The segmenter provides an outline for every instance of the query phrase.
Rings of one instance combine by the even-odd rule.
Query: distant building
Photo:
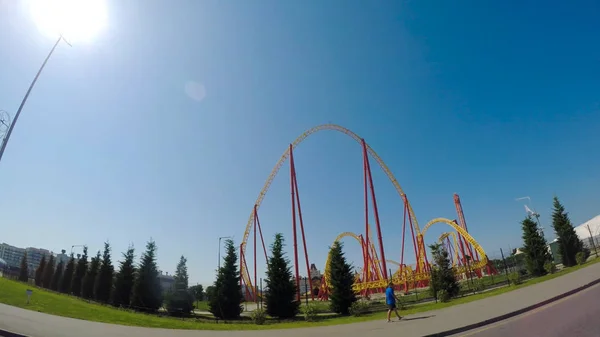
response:
[[[29,276],[33,278],[35,271],[38,267],[43,256],[48,257],[53,253],[46,249],[35,248],[31,247],[25,248],[16,247],[5,243],[1,243],[0,246],[0,258],[7,264],[9,269],[19,269],[24,255],[27,254],[28,268]]]
[[[163,294],[167,292],[173,285],[174,281],[174,277],[167,272],[164,275],[162,271],[160,271],[159,278],[160,283]]]

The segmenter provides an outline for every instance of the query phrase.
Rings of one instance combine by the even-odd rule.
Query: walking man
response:
[[[391,314],[393,310],[400,321],[403,318],[399,315],[398,310],[396,304],[396,297],[394,293],[393,285],[394,284],[390,281],[386,290],[386,303],[388,307],[387,318],[387,322],[391,322]]]

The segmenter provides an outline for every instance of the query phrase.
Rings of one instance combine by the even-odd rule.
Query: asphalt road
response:
[[[596,337],[600,336],[600,325],[598,321],[600,314],[600,284],[579,293],[524,314],[492,325],[455,336],[466,337],[537,337]]]

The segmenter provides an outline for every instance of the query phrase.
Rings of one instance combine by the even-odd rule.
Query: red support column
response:
[[[293,148],[292,144],[289,145],[290,161],[290,174],[291,194],[292,210],[293,242],[294,254],[295,274],[297,290],[297,300],[300,301],[300,292],[299,275],[298,256],[297,241],[296,218],[295,200],[294,177],[294,165]]]
[[[253,256],[254,264],[254,275],[253,294],[257,294],[258,285],[257,272],[257,219],[255,215],[254,220],[254,228],[253,232],[254,236],[253,240],[254,242],[254,252]],[[258,303],[258,296],[254,296],[255,302]]]
[[[364,182],[364,199],[365,221],[365,235],[364,239],[365,243],[365,267],[368,267],[369,255],[369,251],[368,247],[370,242],[369,241],[369,218],[368,195],[368,188],[367,163],[365,155],[363,150],[363,160]],[[363,273],[364,271],[364,275],[365,283],[370,277],[368,268],[364,268]]]
[[[257,223],[258,228],[262,244],[264,252],[266,262],[268,263],[268,257],[265,243],[264,242],[264,238],[263,236],[261,227],[260,222],[257,211],[257,207],[255,204],[254,208],[255,220]]]
[[[300,220],[300,231],[302,234],[302,244],[304,247],[304,258],[306,261],[306,277],[308,281],[308,286],[310,290],[310,298],[314,300],[315,298],[312,291],[312,280],[310,277],[310,265],[308,261],[308,250],[306,247],[306,237],[304,234],[304,222],[302,219],[302,209],[300,206],[300,192],[298,189],[298,178],[296,175],[296,166],[293,167],[294,173],[294,188],[296,191],[296,202],[298,205],[298,220]]]

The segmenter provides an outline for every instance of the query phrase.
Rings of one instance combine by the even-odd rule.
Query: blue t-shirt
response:
[[[392,287],[388,287],[386,290],[386,304],[390,305],[391,304],[395,304],[396,300],[394,295],[394,291]]]

